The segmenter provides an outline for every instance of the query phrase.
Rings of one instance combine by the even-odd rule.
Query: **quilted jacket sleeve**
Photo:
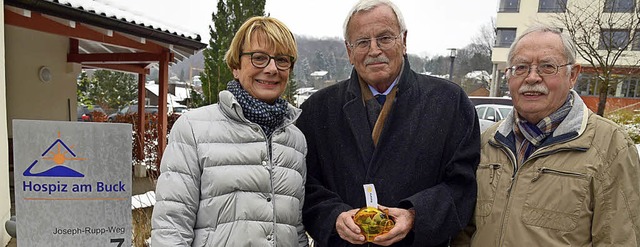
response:
[[[195,138],[187,117],[183,115],[174,125],[161,162],[161,174],[157,181],[156,194],[156,203],[153,210],[151,238],[152,246],[159,247],[191,246],[194,236],[194,227],[199,204],[201,168],[197,159]]]

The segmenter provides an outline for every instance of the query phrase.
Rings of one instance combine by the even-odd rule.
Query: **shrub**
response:
[[[640,144],[640,113],[632,110],[624,110],[622,111],[618,111],[608,114],[606,117],[619,124],[623,126],[631,138],[636,144]]]
[[[134,113],[135,114],[117,115],[113,122],[120,123],[128,123],[132,125],[132,148],[133,146],[132,155],[132,159],[133,165],[143,162],[147,165],[150,177],[155,179],[159,175],[160,157],[157,157],[158,147],[158,117],[156,113],[146,113],[145,116],[144,131],[143,136],[139,136],[138,133],[139,126],[137,122],[138,114]],[[180,115],[174,114],[167,117],[167,137],[170,132],[171,128]],[[140,149],[139,147],[143,144],[142,140],[144,140],[144,146]]]

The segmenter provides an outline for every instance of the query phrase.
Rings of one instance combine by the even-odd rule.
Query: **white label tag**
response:
[[[365,194],[367,208],[368,207],[378,208],[378,200],[375,188],[376,187],[372,184],[365,184],[363,185]]]

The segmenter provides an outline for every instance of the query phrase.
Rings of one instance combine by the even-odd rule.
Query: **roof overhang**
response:
[[[200,35],[187,35],[183,32],[147,25],[138,20],[132,20],[108,13],[109,11],[86,10],[82,3],[88,4],[92,1],[76,0],[73,4],[68,1],[48,0],[5,0],[5,24],[70,37],[70,47],[68,62],[80,63],[87,68],[101,68],[118,70],[142,74],[148,74],[149,66],[157,62],[165,56],[169,56],[169,62],[177,62],[185,59],[207,46],[200,42]]]

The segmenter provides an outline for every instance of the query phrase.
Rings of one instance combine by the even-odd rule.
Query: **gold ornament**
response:
[[[381,235],[390,231],[394,226],[395,222],[389,217],[388,210],[383,211],[379,209],[371,207],[363,207],[353,216],[354,222],[361,228],[362,233],[365,237],[367,242],[373,242],[375,237]]]

